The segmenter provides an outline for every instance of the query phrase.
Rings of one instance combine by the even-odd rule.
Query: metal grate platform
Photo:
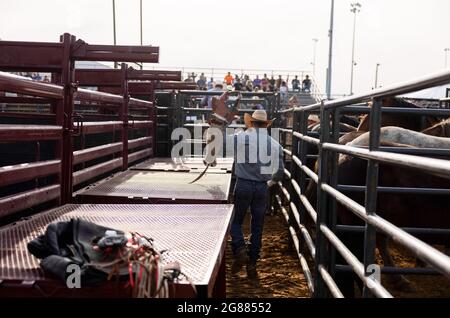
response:
[[[198,173],[180,172],[140,171],[128,171],[124,172],[79,191],[76,195],[78,202],[83,203],[176,203],[226,203],[228,199],[232,175],[227,173],[217,174],[207,174],[198,181],[193,184],[188,184],[195,179]]]
[[[181,158],[177,159],[167,158],[153,158],[130,168],[132,170],[172,171],[195,172],[202,172],[205,168],[202,158]],[[217,165],[214,167],[209,167],[207,173],[216,173],[231,172],[233,168],[234,158],[217,158]]]
[[[39,260],[29,253],[26,246],[29,241],[44,233],[48,224],[60,221],[67,221],[73,218],[79,218],[105,226],[115,228],[126,232],[135,231],[153,238],[158,249],[168,251],[163,258],[164,262],[176,261],[180,263],[182,271],[198,286],[207,286],[210,295],[212,287],[217,276],[222,258],[225,252],[226,238],[233,212],[233,205],[90,205],[68,205],[34,216],[29,219],[0,228],[0,283],[10,280],[15,281],[41,281],[46,279],[39,265]],[[188,284],[185,280],[181,284]]]

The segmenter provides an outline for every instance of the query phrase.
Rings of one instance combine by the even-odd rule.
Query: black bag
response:
[[[105,268],[89,265],[93,263],[109,263],[115,259],[114,254],[107,254],[101,249],[95,248],[98,241],[105,236],[107,231],[114,231],[119,235],[126,235],[121,231],[105,227],[79,219],[71,219],[69,222],[63,222],[53,223],[48,226],[44,235],[42,235],[31,241],[27,245],[29,252],[38,258],[42,259],[40,265],[46,273],[58,278],[66,283],[68,276],[73,273],[67,271],[67,267],[72,264],[76,264],[80,267],[81,281],[81,286],[94,286],[106,281],[108,279],[110,268],[106,267]],[[126,277],[129,273],[126,271],[121,271],[120,276]]]

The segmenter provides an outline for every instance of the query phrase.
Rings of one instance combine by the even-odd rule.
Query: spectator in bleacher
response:
[[[211,77],[207,84],[207,89],[210,90],[214,88],[214,79]]]
[[[311,89],[311,81],[308,75],[306,75],[306,76],[302,83],[303,85],[303,91],[306,92],[310,93]]]
[[[228,74],[224,77],[224,81],[227,86],[232,85],[233,85],[234,78],[233,77],[229,71]]]
[[[202,74],[201,72],[201,74],[198,81],[197,82],[197,86],[198,86],[200,90],[206,90],[206,77],[203,72]]]
[[[261,87],[264,92],[269,91],[269,84],[270,86],[269,80],[266,73],[265,75],[264,73],[264,76],[261,81]]]
[[[272,93],[273,91],[274,93],[275,89],[276,80],[275,80],[273,75],[272,75],[270,80],[269,81],[269,89]]]
[[[260,89],[261,87],[261,78],[260,80],[258,75],[256,75],[256,77],[253,81],[253,85],[254,89]]]
[[[45,82],[49,83],[50,81],[49,77],[46,75],[45,74],[43,81],[44,82]]]
[[[288,103],[288,87],[286,82],[284,81],[283,81],[280,86],[279,90],[282,104],[285,105]]]
[[[202,100],[201,102],[201,106],[210,109],[212,109],[212,96],[205,96]],[[208,90],[208,92],[222,92],[224,87],[223,84],[219,83],[216,83],[214,87],[214,88]]]
[[[283,81],[282,77],[280,74],[278,78],[276,81],[276,88],[278,92],[280,88]]]
[[[297,75],[296,75],[294,79],[292,81],[292,83],[291,81],[293,91],[300,91],[300,82]]]
[[[242,91],[243,85],[241,82],[240,78],[238,77],[237,77],[233,86],[234,86],[234,90],[237,91]]]
[[[192,77],[188,74],[185,80],[183,81],[185,82],[189,82],[189,83],[193,82],[193,81]]]
[[[40,81],[42,79],[39,73],[33,73],[31,77],[33,80]]]
[[[196,79],[197,75],[193,72],[191,73],[191,77],[194,83],[196,83]]]
[[[251,80],[249,79],[248,79],[245,86],[245,90],[251,92],[253,91],[253,84]]]

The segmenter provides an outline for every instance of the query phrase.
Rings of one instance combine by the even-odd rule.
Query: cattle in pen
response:
[[[434,194],[394,193],[387,193],[379,192],[377,203],[377,214],[399,227],[428,228],[439,228],[450,229],[450,210],[447,196]],[[427,173],[416,169],[381,163],[380,162],[378,186],[383,187],[450,189],[450,180],[439,175]],[[380,135],[380,147],[424,148],[450,149],[450,138],[432,136],[398,127],[382,127]],[[338,164],[338,185],[361,186],[366,184],[367,161],[346,155],[340,154]],[[363,254],[363,239],[362,234],[348,233],[339,233],[340,238],[361,261]],[[368,147],[370,133],[352,132],[341,137],[340,143],[356,147]],[[363,225],[362,221],[350,211],[338,204],[337,214],[338,224],[353,225]],[[389,252],[387,239],[380,234],[377,238],[377,245],[385,266],[394,266],[394,262]],[[348,295],[353,295],[353,281],[354,275],[350,273],[341,273],[336,277],[344,293]],[[415,235],[420,239],[430,244],[443,245],[450,248],[450,241],[446,235]],[[365,192],[349,192],[345,194],[355,201],[364,206],[365,198]],[[306,192],[311,203],[315,205],[316,197],[316,184],[311,181]],[[408,280],[401,276],[397,276],[392,280],[398,288],[409,288]],[[436,133],[437,129],[429,129],[428,133]],[[338,263],[346,262],[338,256]],[[434,126],[445,125],[445,121]],[[440,159],[450,159],[444,157]]]

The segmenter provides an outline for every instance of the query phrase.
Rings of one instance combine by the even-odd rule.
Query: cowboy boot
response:
[[[240,272],[243,266],[248,263],[248,257],[247,252],[245,247],[240,247],[236,252],[232,266],[231,271],[233,275],[234,275]]]
[[[258,281],[258,273],[256,267],[256,262],[249,262],[246,267],[247,272],[247,276],[249,280],[256,281]]]

